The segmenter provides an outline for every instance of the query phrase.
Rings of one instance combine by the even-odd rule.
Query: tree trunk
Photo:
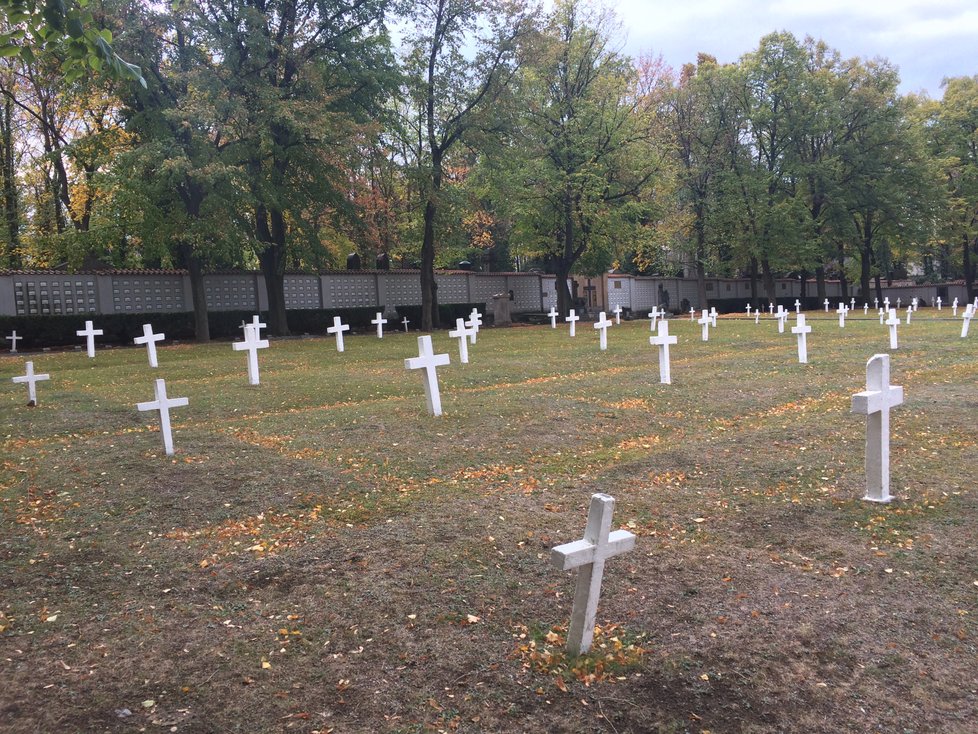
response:
[[[820,265],[815,268],[816,284],[816,297],[819,302],[823,302],[826,297],[827,292],[824,266]]]
[[[194,306],[195,336],[198,342],[206,342],[210,340],[208,315],[203,269],[200,260],[195,253],[191,243],[179,243],[177,249],[182,266],[189,271],[192,297]]]
[[[838,246],[839,273],[841,292],[841,297],[843,301],[847,301],[849,298],[849,286],[845,268],[845,251],[843,243],[839,241]]]
[[[261,269],[264,276],[269,306],[268,317],[268,326],[270,333],[280,336],[289,335],[285,302],[284,281],[286,258],[284,215],[280,212],[268,212],[262,204],[256,207],[256,223],[257,237],[265,246],[258,256]]]
[[[800,298],[804,300],[807,296],[808,271],[803,269],[801,270],[799,275],[800,291]]]
[[[15,154],[13,143],[12,115],[13,101],[8,97],[5,101],[0,124],[0,179],[3,185],[2,197],[3,209],[3,219],[7,244],[7,253],[3,261],[3,265],[15,269],[21,267],[19,227],[19,216],[17,196]]]
[[[758,292],[757,288],[758,274],[758,265],[757,258],[751,255],[750,262],[750,298],[756,309],[758,306]]]
[[[975,297],[976,264],[972,260],[971,243],[967,234],[963,234],[963,248],[962,248],[964,277],[967,297],[967,301],[972,301]],[[976,252],[978,252],[978,238],[976,238]]]
[[[871,275],[871,253],[866,247],[860,247],[860,288],[866,303],[869,299]]]
[[[776,285],[769,259],[766,256],[761,258],[762,276],[762,280],[766,295],[770,302],[775,303],[777,298],[776,293]]]
[[[436,205],[432,196],[425,204],[423,241],[421,251],[421,266],[420,279],[422,303],[422,315],[420,327],[422,331],[431,331],[439,326],[437,299],[437,283],[434,276],[434,258],[435,254],[434,239],[434,222],[436,214]]]

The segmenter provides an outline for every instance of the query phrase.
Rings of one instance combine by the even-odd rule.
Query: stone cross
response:
[[[936,303],[938,311],[942,310],[942,299],[939,295],[936,299]]]
[[[10,353],[17,353],[16,345],[18,340],[22,340],[23,337],[18,336],[16,331],[14,330],[11,335],[4,339],[11,342],[11,346]]]
[[[448,354],[434,354],[430,335],[418,336],[419,357],[405,359],[405,367],[410,370],[419,369],[423,370],[423,378],[427,407],[430,414],[439,417],[442,413],[439,386],[437,376],[436,367],[450,364],[450,358]]]
[[[856,300],[853,296],[850,300],[850,309],[854,309]]]
[[[676,335],[669,336],[668,320],[659,321],[657,336],[653,336],[649,337],[650,344],[659,347],[659,357],[660,383],[667,384],[671,384],[670,355],[670,345],[677,343],[678,339]]]
[[[963,314],[963,323],[962,327],[961,338],[964,338],[968,336],[971,320],[975,314],[975,310],[970,303],[966,308]]]
[[[889,310],[889,306],[890,302],[888,296],[885,296],[883,300],[883,305],[884,311],[888,312]]]
[[[482,316],[475,307],[471,312],[467,324],[471,330],[469,336],[470,340],[470,344],[477,344],[477,336],[482,324]]]
[[[717,317],[718,315],[715,307],[711,307],[710,312],[711,326],[716,329],[717,323]]]
[[[151,401],[138,403],[136,407],[140,411],[146,411],[155,410],[159,411],[161,431],[166,455],[173,455],[174,451],[169,413],[170,408],[180,407],[189,405],[189,398],[168,398],[164,379],[155,379],[155,400]]]
[[[376,325],[377,331],[377,337],[381,339],[383,338],[383,325],[389,322],[383,317],[383,312],[376,312],[376,317],[369,323]]]
[[[978,310],[978,296],[976,296],[974,301],[972,305],[973,313]]]
[[[828,298],[824,298],[826,299],[823,301],[825,312],[828,313],[830,303]]]
[[[879,308],[879,315],[880,323],[882,326],[885,322],[886,313],[883,308]]]
[[[911,315],[913,312],[913,306],[909,305],[907,308],[906,320],[906,324],[910,325],[911,319]]]
[[[903,403],[903,387],[890,385],[890,359],[888,354],[876,354],[867,362],[866,375],[866,391],[853,395],[851,412],[867,416],[865,463],[866,469],[866,496],[862,499],[873,502],[887,503],[892,499],[889,490],[889,416],[890,409]]]
[[[616,325],[620,325],[621,321],[620,316],[622,312],[622,309],[620,305],[616,305],[612,312],[614,313],[615,317],[615,321]]]
[[[559,315],[554,306],[550,306],[552,307],[547,315],[551,321],[552,330],[557,328],[556,320],[558,315]]]
[[[583,539],[554,547],[551,552],[551,561],[559,570],[579,569],[567,642],[567,650],[572,656],[588,652],[592,643],[603,572],[606,559],[634,549],[636,539],[632,533],[622,530],[610,531],[615,501],[611,496],[597,492],[591,497],[586,528]]]
[[[342,323],[341,316],[335,316],[333,320],[333,326],[327,328],[327,334],[335,334],[336,342],[336,348],[338,352],[344,352],[344,346],[343,331],[350,331],[350,326]]]
[[[911,305],[914,311],[917,311],[919,306],[919,300],[916,296],[912,298]]]
[[[40,374],[34,374],[33,361],[26,361],[26,371],[25,375],[11,378],[13,383],[26,383],[28,387],[29,400],[28,405],[33,406],[37,404],[36,387],[36,382],[50,380],[50,376],[46,373]]]
[[[769,309],[770,315],[773,315],[774,313],[775,308],[775,304],[771,301],[769,304]]]
[[[267,328],[267,324],[260,321],[260,315],[255,314],[250,324],[251,326],[256,327],[256,338],[260,339],[261,335],[260,330],[263,328]],[[243,322],[239,328],[245,330],[249,324],[248,322]]]
[[[848,309],[845,304],[840,302],[840,303],[837,309],[837,313],[839,317],[839,327],[844,329],[845,323],[845,319]]]
[[[952,304],[952,312],[954,317],[956,317],[959,304],[959,298],[955,297]]]
[[[94,329],[93,322],[89,320],[85,322],[85,329],[76,331],[77,336],[82,336],[86,337],[88,358],[95,358],[95,348],[94,337],[103,335],[103,329]]]
[[[612,322],[606,319],[605,312],[601,311],[599,315],[599,320],[592,326],[600,332],[599,339],[599,348],[603,351],[607,349],[607,330],[612,326]]]
[[[247,364],[249,381],[249,385],[259,385],[260,382],[257,349],[269,348],[269,341],[259,339],[259,326],[253,323],[245,323],[244,342],[236,342],[232,344],[233,351],[242,351],[246,350],[248,353],[248,360]]]
[[[885,324],[889,327],[890,349],[898,349],[898,339],[897,328],[900,323],[900,321],[896,314],[896,309],[889,309],[889,316],[885,322]]]
[[[650,330],[654,332],[656,329],[656,325],[657,321],[661,314],[662,318],[665,315],[664,311],[660,314],[659,310],[657,306],[653,306],[653,310],[647,314],[650,319]]]
[[[797,325],[790,330],[797,335],[798,349],[798,357],[799,363],[805,364],[808,362],[807,351],[807,334],[812,331],[812,327],[806,324],[805,315],[799,313],[797,316]]]
[[[690,310],[690,315],[691,321],[695,320],[695,308],[691,307]]]
[[[865,303],[864,301],[864,315],[868,315],[868,303]]]
[[[748,303],[746,307],[746,314],[749,318],[751,315],[752,308],[751,303]]]
[[[801,313],[800,312],[801,303],[800,300],[796,299],[795,304],[794,302],[796,313],[797,314]]]
[[[897,307],[898,309],[901,308],[902,297],[898,297],[897,300]]]
[[[778,310],[776,316],[778,323],[778,329],[779,333],[784,333],[785,322],[788,317],[788,312],[779,303]]]
[[[709,329],[712,322],[708,311],[704,310],[702,312],[702,317],[697,322],[702,326],[702,341],[708,341],[709,335]]]
[[[755,324],[759,324],[760,310],[759,308],[754,310],[754,322]]]
[[[147,349],[149,363],[151,367],[158,367],[156,346],[155,342],[162,341],[165,337],[164,333],[154,334],[150,324],[143,324],[143,336],[134,338],[134,344],[145,344]]]
[[[409,331],[408,327],[409,321],[406,316],[405,316],[401,322],[404,328],[405,334]]]
[[[569,314],[564,320],[570,324],[569,333],[571,337],[575,337],[576,333],[576,322],[581,319],[576,314],[575,309],[570,309]]]
[[[448,337],[459,339],[459,357],[462,364],[468,364],[468,339],[471,329],[467,327],[464,318],[456,318],[456,329],[448,332]]]
[[[878,297],[874,297],[874,308],[879,308],[879,301]]]

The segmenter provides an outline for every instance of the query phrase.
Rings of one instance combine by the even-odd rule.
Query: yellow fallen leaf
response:
[[[467,617],[467,622],[470,624],[475,624],[479,622],[480,621],[480,617],[474,615],[468,614]]]
[[[262,669],[269,669],[272,667],[270,662],[266,661],[262,661],[261,665]]]

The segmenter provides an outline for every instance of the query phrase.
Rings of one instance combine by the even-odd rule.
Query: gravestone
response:
[[[750,315],[751,317],[752,307],[751,303],[748,303],[746,307],[746,314],[749,319]]]
[[[865,461],[866,481],[866,494],[863,499],[872,502],[887,503],[892,499],[889,490],[889,413],[891,408],[901,404],[904,398],[902,386],[890,386],[890,357],[886,353],[873,356],[866,364],[866,391],[852,395],[851,412],[867,416]]]
[[[975,314],[975,309],[970,303],[965,309],[963,316],[963,321],[961,334],[961,338],[967,337],[970,329],[970,323]]]
[[[868,315],[868,303],[864,303],[864,316],[867,315]]]
[[[911,305],[913,309],[913,311],[917,311],[919,307],[919,300],[917,296],[913,297],[911,301]]]
[[[247,351],[247,365],[249,381],[249,385],[259,385],[260,381],[257,353],[257,349],[264,349],[269,347],[269,342],[259,338],[259,326],[253,323],[248,323],[244,332],[244,341],[232,343],[232,347],[234,351]]]
[[[942,310],[942,299],[939,295],[936,299],[937,310],[940,311]]]
[[[879,301],[878,297],[874,297],[874,308],[879,308]]]
[[[709,329],[712,322],[708,311],[704,310],[702,312],[702,317],[696,322],[701,325],[702,329],[701,334],[703,342],[708,341],[709,337]]]
[[[260,339],[261,335],[260,330],[263,328],[267,328],[267,324],[260,321],[260,316],[256,314],[250,323],[243,321],[239,328],[246,330],[248,326],[256,327],[256,339]]]
[[[794,302],[796,313],[796,315],[800,313],[801,304],[800,300],[796,299],[795,304]]]
[[[422,375],[428,412],[434,416],[440,416],[442,412],[437,374],[437,367],[447,365],[451,362],[448,354],[434,354],[430,335],[418,336],[419,357],[405,359],[405,367],[410,370],[423,369]]]
[[[898,297],[897,300],[897,309],[900,309],[902,306],[902,297]]]
[[[86,338],[86,342],[87,354],[89,358],[95,358],[95,346],[94,337],[103,335],[103,329],[94,329],[93,325],[93,321],[89,320],[85,322],[85,329],[76,331],[77,336],[82,336]]]
[[[10,354],[17,354],[17,341],[22,340],[23,337],[18,336],[16,330],[13,330],[10,336],[5,337],[5,341],[6,340],[11,342]]]
[[[691,321],[695,321],[695,308],[690,307],[690,317]]]
[[[460,362],[464,364],[468,364],[468,338],[470,335],[470,329],[466,327],[464,318],[456,318],[456,329],[448,332],[449,337],[459,339],[459,348]]]
[[[33,362],[28,360],[25,365],[25,375],[11,378],[13,383],[26,383],[28,387],[28,395],[29,397],[28,406],[37,406],[36,385],[37,382],[50,380],[50,375],[46,373],[39,374],[35,374]]]
[[[625,530],[610,531],[615,502],[610,495],[596,493],[591,497],[584,539],[554,547],[551,552],[552,563],[560,570],[579,569],[567,642],[567,651],[572,655],[584,654],[589,651],[593,638],[597,607],[600,594],[604,566],[607,559],[633,549],[635,545],[635,535]]]
[[[883,300],[883,305],[884,311],[888,313],[889,309],[890,303],[888,296],[885,296]]]
[[[886,313],[883,308],[879,308],[879,319],[880,325],[884,325],[885,323]]]
[[[612,312],[614,313],[615,317],[615,321],[616,325],[620,325],[621,321],[620,317],[622,312],[622,309],[620,305],[616,305]]]
[[[606,319],[605,311],[599,312],[599,319],[593,326],[593,328],[599,331],[599,349],[603,351],[607,350],[607,331],[613,323]]]
[[[188,398],[168,398],[164,379],[155,379],[155,400],[138,403],[136,407],[140,411],[149,411],[154,410],[159,411],[161,433],[163,440],[166,455],[173,455],[174,452],[169,412],[170,408],[181,407],[189,404]]]
[[[576,334],[576,322],[581,319],[576,314],[574,309],[570,309],[569,314],[564,320],[569,323],[569,335],[574,338]]]
[[[650,331],[655,332],[656,328],[657,321],[660,317],[665,318],[665,311],[660,312],[657,306],[653,306],[652,311],[648,312],[648,317],[650,320]]]
[[[783,305],[779,304],[778,309],[776,316],[778,323],[778,329],[779,333],[784,333],[785,323],[790,313],[784,309]]]
[[[493,324],[497,326],[507,325],[512,323],[511,308],[511,302],[508,293],[499,294],[493,295],[491,300],[492,302]]]
[[[711,307],[710,310],[711,327],[716,328],[717,324],[717,318],[718,314],[715,307]]]
[[[677,336],[669,334],[669,323],[665,319],[659,322],[657,335],[649,337],[650,344],[659,347],[660,383],[671,385],[670,344],[676,344],[678,340]]]
[[[769,309],[770,315],[774,315],[775,305],[773,302],[769,302]]]
[[[470,313],[467,325],[470,329],[470,344],[476,344],[477,340],[477,336],[482,324],[482,316],[475,307]]]
[[[408,330],[409,321],[406,316],[405,316],[401,322],[404,328],[405,333],[408,333],[409,329]]]
[[[825,313],[829,313],[829,307],[830,303],[828,298],[825,298],[824,303],[823,301]]]
[[[796,334],[797,338],[798,354],[798,362],[804,364],[808,363],[807,346],[807,334],[811,332],[812,328],[810,325],[806,325],[805,315],[798,313],[796,319],[797,325],[791,329],[792,333]]]
[[[845,319],[848,309],[844,303],[840,303],[837,309],[837,313],[839,318],[839,327],[844,329],[845,325]]]
[[[898,349],[898,335],[897,331],[900,321],[896,314],[896,309],[889,309],[889,316],[885,323],[889,328],[890,349]]]
[[[379,339],[383,339],[383,325],[389,322],[384,318],[382,312],[376,312],[375,318],[369,323],[376,325],[377,335]]]
[[[853,296],[850,300],[850,304],[849,308],[853,310],[854,310],[856,300]]]
[[[913,307],[914,306],[910,305],[907,307],[906,318],[906,323],[908,326],[911,322],[911,316],[913,312]]]
[[[754,310],[754,321],[755,325],[760,323],[759,322],[760,314],[761,312],[759,308]]]
[[[335,316],[333,319],[333,326],[327,328],[327,334],[335,334],[336,346],[337,351],[342,353],[345,349],[343,334],[344,331],[350,331],[350,325],[343,324],[340,316]]]
[[[552,330],[557,328],[556,320],[558,315],[559,315],[555,308],[556,307],[551,306],[551,308],[547,315],[551,321]]]
[[[957,315],[957,311],[959,304],[959,298],[955,297],[952,304],[952,313],[955,318]]]
[[[158,364],[157,357],[156,342],[161,341],[166,337],[163,333],[155,334],[150,324],[143,324],[143,336],[134,338],[134,343],[138,345],[142,344],[146,345],[149,363],[151,367],[157,368]]]

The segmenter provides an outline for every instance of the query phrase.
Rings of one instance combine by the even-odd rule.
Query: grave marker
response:
[[[959,301],[957,297],[955,297],[952,304],[952,312],[954,317],[958,316],[957,315],[957,311],[959,303]]]
[[[710,311],[711,325],[715,329],[717,325],[717,312],[715,307],[711,307]]]
[[[790,330],[797,335],[798,351],[798,357],[799,363],[805,364],[808,362],[807,349],[807,334],[812,331],[812,327],[806,324],[805,315],[799,313],[797,316],[797,325]]]
[[[864,303],[864,316],[867,315],[868,315],[868,303]]]
[[[877,354],[866,363],[866,391],[853,395],[851,412],[867,416],[865,461],[866,481],[866,494],[863,499],[870,502],[886,503],[892,500],[889,491],[889,410],[903,402],[903,387],[890,385],[890,358],[888,354]]]
[[[845,319],[848,309],[845,304],[840,302],[840,303],[837,309],[837,313],[839,318],[839,327],[844,329],[845,325]]]
[[[695,320],[695,308],[691,307],[690,310],[690,315],[691,321]]]
[[[147,349],[149,363],[151,367],[158,368],[156,342],[161,341],[166,337],[163,333],[155,334],[150,324],[143,324],[143,336],[134,338],[134,344],[145,344]]]
[[[620,316],[622,312],[622,309],[620,305],[616,305],[612,312],[614,313],[615,317],[615,324],[618,325],[621,323]]]
[[[269,348],[269,341],[259,339],[259,326],[254,323],[245,323],[244,342],[236,342],[232,344],[233,351],[248,351],[248,358],[247,365],[249,381],[249,385],[259,385],[260,382],[257,349]]]
[[[605,311],[600,312],[598,322],[594,323],[593,328],[600,331],[599,340],[599,348],[603,351],[607,349],[607,331],[613,323],[606,319]]]
[[[382,312],[376,312],[376,315],[374,319],[372,319],[370,323],[376,325],[377,333],[377,337],[382,340],[383,337],[383,328],[384,324],[388,323],[388,320],[384,318]]]
[[[34,406],[37,404],[36,389],[36,382],[50,380],[50,375],[46,373],[39,374],[35,374],[33,362],[28,360],[25,365],[25,375],[11,378],[13,383],[27,383],[29,399],[28,406]]]
[[[975,314],[975,310],[970,303],[966,308],[963,314],[963,323],[962,327],[961,338],[967,337],[970,329],[970,323]]]
[[[778,310],[776,316],[778,323],[778,329],[779,333],[784,333],[785,323],[788,317],[789,313],[779,303]]]
[[[140,411],[148,411],[155,410],[159,411],[161,432],[166,455],[173,455],[174,451],[169,413],[170,408],[181,407],[189,404],[188,398],[168,398],[164,379],[155,379],[155,400],[151,401],[138,403],[136,407]]]
[[[911,305],[913,309],[913,311],[917,312],[919,305],[919,300],[916,296],[912,298]]]
[[[663,320],[659,323],[657,336],[653,336],[649,337],[650,344],[659,347],[659,355],[660,383],[667,384],[671,384],[670,347],[671,344],[677,344],[678,337],[674,335],[669,335],[668,321]]]
[[[796,299],[795,304],[794,302],[796,313],[796,315],[800,313],[801,304],[800,300]]]
[[[913,307],[914,306],[910,305],[907,308],[906,319],[906,323],[908,326],[911,322],[911,315],[913,312]]]
[[[267,328],[267,324],[260,321],[260,315],[256,314],[252,316],[254,317],[250,323],[251,326],[256,327],[256,340],[261,338],[260,330],[263,328]],[[249,323],[243,321],[240,327],[243,331],[249,324]]]
[[[405,333],[408,333],[409,329],[408,328],[409,321],[406,316],[405,316],[401,322],[404,328]]]
[[[939,311],[942,310],[942,299],[939,295],[936,299],[937,310]]]
[[[900,323],[900,321],[896,314],[896,309],[889,309],[889,316],[885,323],[889,328],[890,349],[898,349],[898,338],[897,329]]]
[[[550,312],[546,315],[550,318],[551,322],[552,330],[557,328],[556,320],[558,315],[559,315],[555,308],[556,307],[551,306]]]
[[[760,314],[760,310],[759,308],[754,310],[754,321],[755,325],[760,323],[759,322]]]
[[[702,341],[708,341],[709,335],[709,328],[712,322],[708,311],[704,310],[702,312],[702,317],[697,322],[702,326]]]
[[[440,416],[442,413],[439,387],[436,370],[438,366],[448,365],[450,361],[449,354],[434,354],[430,335],[418,336],[419,357],[405,359],[405,367],[410,370],[421,369],[427,406],[429,413],[434,416]]]
[[[774,314],[775,305],[773,302],[769,302],[769,309],[770,315]]]
[[[575,309],[570,309],[569,314],[564,320],[570,324],[569,335],[574,338],[576,334],[576,322],[581,319],[576,314]]]
[[[750,318],[752,310],[752,306],[749,302],[746,307],[746,314],[748,318]]]
[[[823,301],[825,313],[826,312],[827,314],[829,311],[829,307],[830,303],[828,298],[825,298],[824,303]]]
[[[591,497],[584,539],[554,547],[551,552],[552,563],[560,570],[579,569],[567,642],[568,652],[573,655],[583,654],[589,650],[592,643],[605,560],[633,549],[635,545],[635,535],[625,530],[610,531],[615,502],[610,495],[596,493]]]
[[[653,306],[653,310],[647,314],[650,319],[650,330],[654,332],[656,329],[656,324],[660,314],[659,310],[657,306]],[[661,315],[664,318],[665,315],[664,310]]]
[[[343,331],[350,331],[350,326],[342,323],[341,316],[335,316],[333,320],[333,326],[327,328],[327,334],[335,334],[336,344],[337,351],[342,353],[345,349],[343,335]]]
[[[476,344],[477,340],[477,336],[482,324],[482,317],[476,308],[473,308],[466,326],[471,328],[470,335],[470,344]]]
[[[10,336],[5,337],[5,340],[11,341],[11,345],[10,354],[16,354],[17,350],[16,346],[18,340],[22,340],[23,337],[18,336],[16,331],[14,330]]]
[[[94,337],[103,335],[103,329],[94,329],[93,325],[93,321],[89,320],[85,322],[85,329],[76,331],[77,336],[81,336],[86,337],[87,354],[89,358],[95,358],[95,348]]]
[[[854,309],[856,300],[853,296],[850,300],[850,309]]]
[[[464,318],[456,318],[456,329],[448,332],[449,337],[459,339],[459,348],[460,362],[464,364],[468,364],[468,338],[470,334],[470,329],[466,327]]]

